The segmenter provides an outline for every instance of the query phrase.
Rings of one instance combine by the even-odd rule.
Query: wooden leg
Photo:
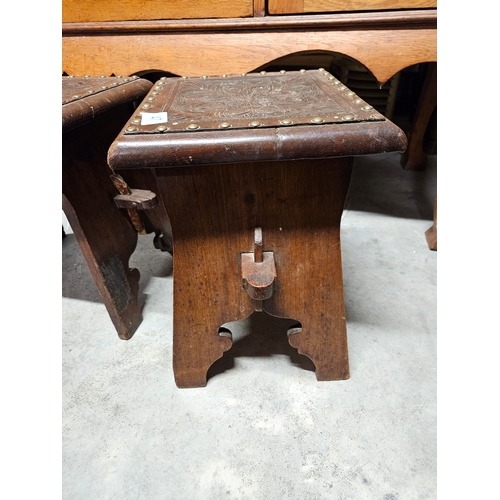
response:
[[[349,376],[339,237],[340,219],[350,178],[352,159],[347,159],[264,163],[164,169],[158,171],[159,190],[171,219],[174,239],[174,372],[178,387],[198,387],[206,385],[206,371],[231,345],[230,339],[217,333],[221,324],[245,318],[258,308],[276,316],[295,318],[302,323],[303,331],[290,336],[290,343],[314,361],[318,380],[344,379]],[[273,252],[277,271],[277,280],[273,296],[259,304],[249,297],[242,285],[241,254],[253,251],[254,233],[256,227],[262,227],[264,252]]]
[[[129,258],[135,249],[137,241],[137,233],[126,215],[115,206],[113,199],[117,193],[111,181],[106,161],[106,151],[98,145],[102,137],[89,125],[70,131],[63,136],[63,166],[62,171],[63,209],[70,223],[100,294],[120,338],[130,339],[143,319],[138,303],[138,293],[139,271],[129,269]]]
[[[417,109],[415,115],[409,134],[409,141],[407,150],[402,159],[403,168],[407,170],[425,170],[428,155],[424,152],[423,145],[424,138],[427,126],[437,104],[437,63],[428,63],[427,73]]]
[[[322,283],[316,280],[317,276],[313,273],[309,278],[303,278],[304,288],[298,291],[290,290],[285,297],[279,297],[289,312],[286,317],[291,315],[301,323],[301,328],[288,330],[290,345],[312,360],[316,368],[316,376],[318,381],[342,380],[349,378],[348,350],[341,265],[340,247],[338,242],[335,246],[326,246],[326,241],[330,236],[325,236],[325,250],[331,256],[320,263],[321,255],[316,262],[326,274]]]
[[[430,249],[436,251],[437,249],[437,196],[436,196],[434,204],[434,220],[433,224],[425,233],[428,245]]]
[[[320,164],[311,163],[308,169],[306,163],[296,166],[296,178],[291,199],[303,201],[280,212],[283,229],[265,239],[275,253],[278,276],[278,287],[272,297],[263,303],[263,309],[273,315],[293,318],[301,322],[301,329],[289,330],[289,344],[312,360],[316,368],[317,380],[339,380],[349,378],[348,352],[343,287],[340,236],[340,221],[351,176],[351,159],[323,160]]]

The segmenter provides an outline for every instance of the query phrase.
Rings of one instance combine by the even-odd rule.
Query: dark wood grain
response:
[[[277,316],[296,318],[303,326],[303,332],[290,337],[290,343],[313,360],[316,366],[318,380],[343,379],[349,377],[340,252],[339,223],[350,177],[351,158],[330,160],[259,163],[164,169],[157,170],[160,191],[171,219],[174,239],[174,372],[178,387],[197,387],[206,385],[206,371],[232,344],[227,332],[222,336],[217,332],[224,323],[243,319],[256,310],[256,305],[244,289],[241,277],[241,253],[254,251],[254,229],[262,226],[264,252],[272,251],[276,260],[277,284],[271,299],[262,301],[263,310]]]

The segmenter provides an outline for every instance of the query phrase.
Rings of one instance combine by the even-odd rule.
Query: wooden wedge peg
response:
[[[274,256],[274,252],[270,251],[263,252],[262,229],[256,227],[254,237],[254,252],[242,253],[241,258],[243,286],[251,298],[259,301],[268,299],[272,296],[274,288],[274,284],[277,277]]]

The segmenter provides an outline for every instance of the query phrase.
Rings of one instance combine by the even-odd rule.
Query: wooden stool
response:
[[[352,156],[405,150],[406,137],[401,130],[360,99],[326,70],[269,73],[214,77],[160,79],[108,151],[108,162],[115,169],[154,168],[158,177],[158,187],[171,221],[174,240],[174,374],[178,387],[205,387],[208,367],[232,346],[231,334],[219,328],[225,323],[242,319],[257,310],[276,316],[297,319],[297,326],[288,331],[289,343],[315,363],[317,380],[337,380],[349,377],[340,244],[340,220],[351,176]]]
[[[114,174],[107,164],[107,152],[111,143],[134,111],[133,103],[143,98],[151,88],[151,82],[134,77],[127,78],[111,77],[62,77],[62,175],[63,209],[69,221],[101,296],[120,338],[129,340],[143,319],[138,303],[138,291],[139,271],[129,269],[129,259],[136,246],[138,233],[156,232],[155,246],[164,250],[171,250],[171,229],[163,204],[155,203],[156,180],[154,175],[146,170],[128,173],[126,180]],[[150,208],[146,217],[132,208],[123,210],[117,207],[120,203],[130,206],[129,198],[137,199],[137,208]],[[131,190],[126,182],[141,187],[145,190]]]

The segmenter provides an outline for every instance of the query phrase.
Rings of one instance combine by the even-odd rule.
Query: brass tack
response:
[[[346,94],[346,95],[351,97],[355,95],[355,93],[351,91]]]
[[[335,80],[335,79],[336,78],[331,75],[327,78],[332,81]]]
[[[158,81],[156,85],[161,87],[162,86],[166,83],[162,81]]]
[[[121,79],[124,77],[120,75],[119,75],[115,77],[117,77],[117,78]],[[105,76],[101,77],[104,78],[104,77]]]
[[[343,91],[347,89],[347,87],[346,87],[342,85],[338,87],[338,90]]]
[[[73,75],[68,75],[68,78],[75,78],[75,76]]]
[[[202,79],[207,79],[207,77],[208,76],[204,75],[203,74]]]
[[[280,70],[280,74],[286,74],[286,70]]]
[[[85,75],[84,78],[90,78],[90,76],[89,75]]]
[[[360,109],[367,111],[372,110],[373,108],[372,106],[368,105],[364,106]]]
[[[266,71],[261,71],[260,74],[263,75],[267,73]]]
[[[344,115],[342,118],[342,120],[349,121],[354,119],[354,116],[349,114],[348,115]]]
[[[249,126],[254,127],[258,127],[262,124],[260,122],[256,121],[252,121],[249,125]]]
[[[156,96],[159,95],[159,92],[152,92],[151,94],[152,96]]]
[[[154,130],[161,132],[165,131],[166,129],[167,131],[167,127],[164,125],[160,125]]]
[[[222,78],[226,78],[227,76],[228,75],[224,74],[223,73]]]
[[[135,119],[130,122],[133,124],[139,124],[141,123],[141,119]]]
[[[160,80],[166,80],[166,79],[165,75],[164,77],[161,77]]]
[[[316,118],[312,118],[311,121],[312,123],[317,124],[323,123],[323,118],[319,117],[314,117]]]
[[[245,73],[241,73],[241,76],[245,76],[248,74]]]
[[[105,75],[101,75],[100,78],[106,78],[106,76]],[[120,78],[122,77],[118,77],[116,78]]]
[[[231,126],[231,124],[227,122],[224,122],[219,125],[219,128],[230,128]]]
[[[147,103],[141,106],[143,110],[144,109],[148,109],[152,107],[152,105]]]
[[[126,130],[132,132],[132,131],[136,131],[138,130],[137,127],[132,126],[128,126]]]
[[[359,104],[363,102],[360,98],[357,99],[356,100],[355,98],[354,103]]]
[[[322,72],[327,71],[323,68],[319,68],[318,71]]]
[[[188,79],[188,77],[187,76],[183,76],[180,78],[184,79]]]
[[[284,125],[289,125],[293,124],[293,121],[288,119],[284,119],[279,122]]]
[[[300,73],[306,73],[306,69],[300,69]]]
[[[95,93],[91,90],[89,90],[85,93],[90,94],[88,95]]]
[[[151,97],[147,98],[147,101],[152,102],[156,100],[154,97]]]
[[[82,96],[77,95],[73,95],[72,98],[77,99],[81,97]]]
[[[160,86],[158,86],[153,89],[155,90],[162,90],[162,87]]]
[[[200,126],[198,124],[192,123],[186,127],[188,128],[186,129],[194,130],[200,128]]]

